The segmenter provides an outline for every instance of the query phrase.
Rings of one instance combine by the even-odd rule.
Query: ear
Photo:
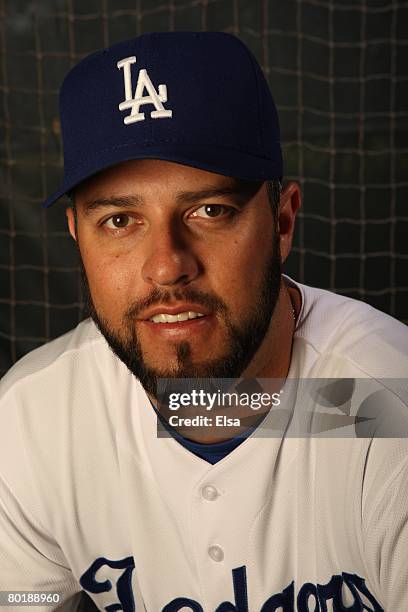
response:
[[[281,194],[280,208],[279,209],[278,225],[280,237],[280,246],[282,263],[284,262],[288,256],[291,249],[296,215],[301,205],[301,193],[299,184],[295,182],[289,182],[284,188]]]
[[[75,241],[77,240],[76,229],[76,222],[75,213],[72,207],[71,206],[66,209],[66,213],[68,224],[68,226],[70,234]]]

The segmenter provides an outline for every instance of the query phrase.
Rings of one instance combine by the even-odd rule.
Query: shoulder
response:
[[[361,371],[361,375],[379,379],[384,378],[405,378],[408,373],[408,327],[390,316],[358,300],[353,299],[324,290],[296,283],[302,294],[303,304],[296,335],[297,340],[311,346],[318,356],[348,363]]]
[[[47,445],[61,442],[61,435],[67,435],[71,427],[87,424],[88,429],[97,409],[101,410],[101,405],[111,405],[105,398],[109,395],[118,360],[110,350],[105,340],[92,321],[88,319],[82,322],[73,330],[27,354],[14,365],[0,382],[0,428],[7,432],[7,438],[4,442],[5,447],[11,444],[32,444],[37,437],[39,447],[46,439]]]
[[[117,459],[118,408],[123,406],[133,380],[127,373],[127,369],[110,350],[105,340],[91,321],[87,320],[68,333],[30,353],[18,362],[1,381],[0,390],[0,479],[20,506],[50,533],[55,534],[61,519],[73,504],[75,509],[86,508],[89,499],[99,495],[105,504],[106,482],[114,482],[117,477]]]
[[[58,378],[63,374],[63,379],[67,378],[70,369],[80,360],[84,361],[90,358],[95,344],[104,344],[104,339],[90,319],[85,319],[76,328],[32,351],[20,359],[7,373],[0,382],[0,399],[6,395],[11,389],[22,388],[28,385],[36,385],[36,381],[47,380]]]
[[[94,398],[99,394],[102,380],[101,364],[108,358],[104,355],[110,351],[104,347],[105,342],[93,322],[86,320],[81,323],[73,330],[27,354],[13,366],[0,382],[0,430],[8,433],[1,439],[0,458],[6,452],[13,457],[17,449],[36,445],[40,448],[44,443],[55,448],[61,441],[61,436],[67,435],[72,424],[85,419],[95,403]]]

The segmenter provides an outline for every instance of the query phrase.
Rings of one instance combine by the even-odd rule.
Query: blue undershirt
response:
[[[231,439],[222,442],[206,444],[194,442],[183,437],[177,431],[170,427],[165,420],[157,410],[155,406],[151,404],[164,428],[169,432],[174,439],[190,452],[211,464],[214,464],[221,460],[234,450],[251,435],[254,429],[255,428],[250,427],[243,433]]]

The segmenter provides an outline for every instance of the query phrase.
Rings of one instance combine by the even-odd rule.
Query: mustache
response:
[[[228,310],[224,301],[218,296],[192,288],[177,289],[173,291],[165,291],[155,288],[148,296],[140,300],[134,301],[124,314],[126,320],[132,320],[145,310],[155,305],[168,304],[179,301],[192,302],[205,307],[209,310],[214,311],[219,311],[225,314]]]
[[[216,295],[193,288],[187,287],[183,289],[179,288],[172,291],[167,291],[156,288],[147,296],[139,300],[134,301],[125,312],[124,318],[128,324],[144,310],[153,306],[163,304],[170,304],[176,301],[192,302],[205,307],[213,312],[218,311],[224,314],[228,313],[228,308],[224,300]],[[80,269],[82,280],[82,287],[84,291],[85,307],[90,314],[96,313],[91,294],[87,276],[83,262],[81,257],[79,257]]]

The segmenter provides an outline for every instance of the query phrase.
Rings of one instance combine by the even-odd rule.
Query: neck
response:
[[[293,336],[295,328],[295,318],[297,318],[300,308],[301,297],[298,290],[294,288],[287,288],[282,279],[279,298],[267,333],[261,346],[246,370],[242,374],[242,378],[270,378],[285,379],[289,371],[292,353],[292,348]]]

